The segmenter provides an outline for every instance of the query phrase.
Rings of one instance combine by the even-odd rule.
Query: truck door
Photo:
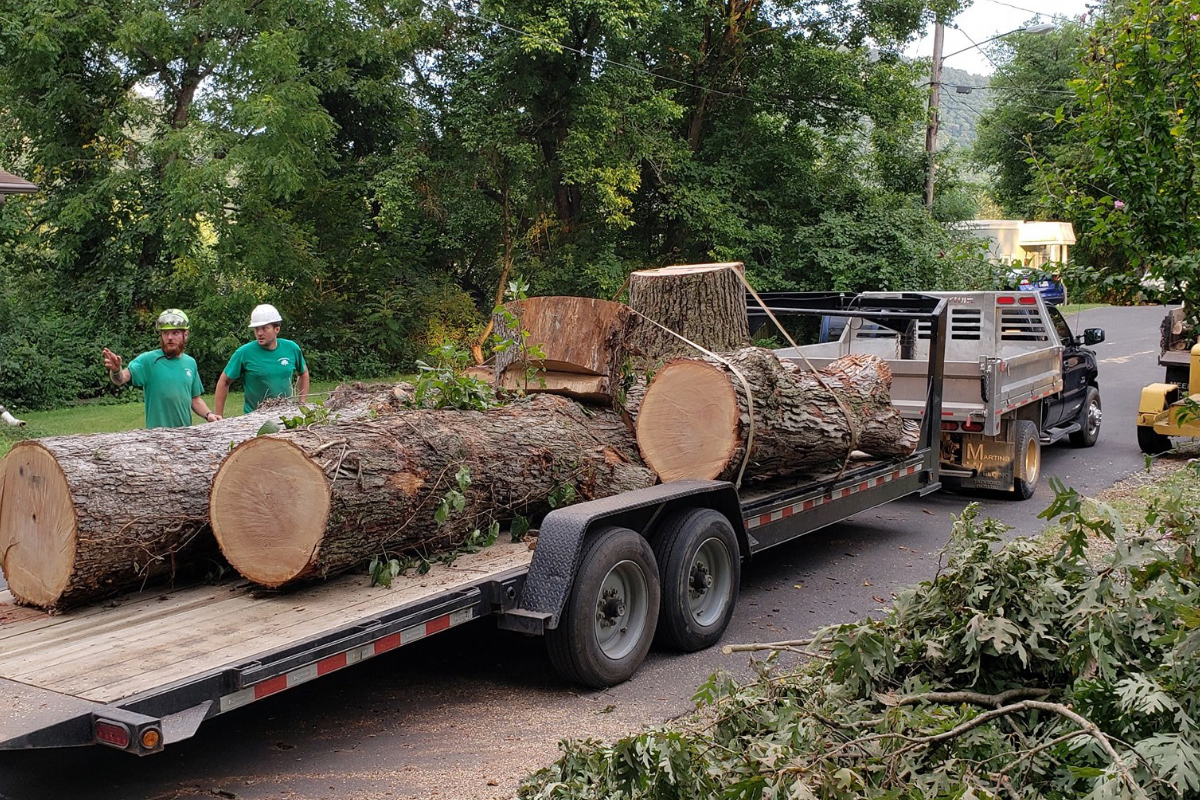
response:
[[[1060,402],[1052,403],[1046,407],[1046,426],[1060,425],[1074,420],[1078,415],[1086,395],[1089,371],[1087,358],[1062,314],[1056,307],[1047,305],[1046,310],[1063,346],[1063,389]]]

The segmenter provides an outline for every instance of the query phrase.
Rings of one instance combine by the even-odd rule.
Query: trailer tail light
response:
[[[1011,296],[1001,295],[996,298],[996,303],[999,305],[1013,305],[1015,302],[1015,298]]]
[[[1018,302],[1023,305],[1036,305],[1036,297],[1032,295],[1027,295],[1019,298]]]
[[[128,727],[121,723],[105,720],[96,720],[94,724],[94,733],[97,741],[119,749],[127,749],[131,741],[131,735]]]
[[[962,430],[975,433],[984,431],[984,424],[980,421],[967,421],[962,424]]]
[[[942,421],[941,424],[941,431],[956,431],[959,427],[959,423],[955,421]]]
[[[155,750],[160,744],[162,740],[161,732],[156,728],[146,728],[141,732],[140,741],[143,748],[147,750]]]

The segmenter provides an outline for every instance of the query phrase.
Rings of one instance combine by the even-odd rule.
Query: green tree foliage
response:
[[[266,300],[282,309],[286,334],[304,344],[319,378],[410,369],[418,357],[449,340],[482,353],[488,315],[512,275],[526,275],[534,292],[612,296],[632,269],[684,261],[743,260],[759,288],[917,289],[940,280],[946,233],[920,216],[919,68],[898,57],[904,42],[931,13],[952,14],[956,4],[907,0],[823,3],[693,0],[569,0],[428,4],[407,0],[98,0],[13,0],[0,18],[0,162],[19,168],[43,190],[0,209],[0,279],[28,319],[70,319],[71,335],[93,351],[105,344],[127,355],[154,346],[152,319],[163,306],[185,307],[195,323],[189,347],[209,384],[245,332],[248,309]],[[0,390],[18,408],[109,391],[98,358],[52,394],[19,387],[0,372]],[[22,369],[56,356],[49,339],[24,332]],[[27,286],[44,291],[45,314],[22,299]],[[0,339],[0,369],[17,348]]]
[[[1086,513],[1079,495],[1058,485],[1051,514],[1062,518],[1066,532],[1057,552],[1024,538],[998,548],[1004,526],[978,518],[973,505],[956,522],[945,565],[934,579],[899,594],[884,618],[827,628],[810,641],[777,645],[779,651],[806,648],[820,656],[786,672],[772,659],[755,662],[759,678],[745,685],[715,675],[695,695],[701,711],[691,720],[608,743],[566,742],[560,761],[527,780],[521,798],[792,798],[1179,798],[1200,794],[1200,666],[1200,616],[1196,612],[1200,522],[1196,508],[1173,495],[1155,505],[1145,530],[1124,531],[1111,512]]]
[[[1186,280],[1196,287],[1200,273],[1195,252],[1200,243],[1200,216],[1197,212],[1196,175],[1200,160],[1200,97],[1196,77],[1200,72],[1200,0],[1132,0],[1114,4],[1088,35],[1078,78],[1071,82],[1078,112],[1069,120],[1064,109],[1058,121],[1069,130],[1068,149],[1062,157],[1044,160],[1044,206],[1071,219],[1093,248],[1108,248],[1119,267],[1139,278],[1146,268],[1174,285]]]
[[[980,164],[993,170],[992,194],[1005,213],[1013,219],[1034,219],[1039,211],[1040,187],[1035,181],[1035,156],[1052,159],[1062,152],[1070,126],[1055,124],[1056,109],[1061,109],[1062,118],[1074,120],[1079,111],[1068,82],[1075,78],[1085,36],[1083,24],[1072,21],[1061,21],[1057,30],[1036,35],[1018,34],[1001,39],[993,49],[993,57],[1000,64],[991,78],[988,92],[991,103],[979,121],[974,156]]]

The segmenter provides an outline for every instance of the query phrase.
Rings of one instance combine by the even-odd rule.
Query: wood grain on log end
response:
[[[713,479],[724,469],[739,444],[739,408],[736,393],[726,376],[717,368],[703,361],[681,360],[668,363],[658,372],[638,411],[637,420],[637,442],[645,462],[665,482],[689,478]]]
[[[210,501],[210,518],[214,535],[223,554],[233,568],[250,580],[266,587],[276,587],[308,575],[313,568],[329,517],[332,493],[321,467],[293,443],[278,439],[260,437],[244,442],[229,454],[214,478]]]
[[[71,578],[77,543],[77,521],[66,476],[51,453],[37,442],[17,443],[0,464],[0,564],[13,595],[21,603],[43,607],[55,605]]]

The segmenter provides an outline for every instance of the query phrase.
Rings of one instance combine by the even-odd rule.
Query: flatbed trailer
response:
[[[864,303],[850,312],[891,325],[904,318],[928,321],[932,335],[920,445],[912,455],[888,461],[855,454],[835,475],[743,487],[720,481],[678,481],[555,510],[542,521],[534,550],[525,542],[503,541],[434,566],[424,575],[398,575],[391,588],[369,587],[363,574],[348,574],[291,591],[262,591],[239,579],[172,589],[152,589],[57,616],[16,605],[8,590],[0,591],[0,749],[12,750],[101,744],[144,756],[192,736],[206,720],[449,629],[490,616],[500,628],[545,636],[552,663],[568,679],[594,688],[622,682],[638,668],[656,635],[676,650],[695,651],[719,641],[734,611],[742,562],[789,541],[895,499],[938,489],[938,421],[940,417],[945,301],[921,294]]]

